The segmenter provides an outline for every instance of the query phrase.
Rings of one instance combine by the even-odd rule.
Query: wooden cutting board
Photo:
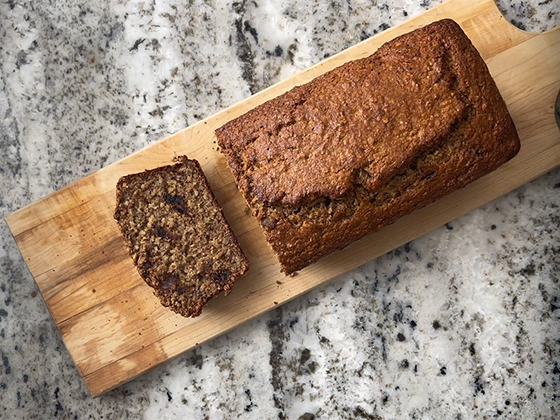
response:
[[[305,71],[70,185],[6,217],[11,230],[68,349],[91,394],[97,396],[164,362],[177,355],[297,296],[498,197],[560,165],[560,133],[554,122],[553,104],[560,85],[560,28],[538,35],[526,33],[510,25],[501,15],[491,0],[452,0],[361,43],[312,67]],[[484,57],[508,105],[522,140],[522,148],[518,156],[492,174],[342,251],[327,257],[293,277],[285,277],[236,187],[223,157],[216,147],[214,129],[254,107],[347,61],[370,55],[382,44],[399,35],[445,17],[453,18],[460,24]],[[249,258],[252,266],[247,276],[237,282],[230,297],[216,297],[197,319],[185,319],[162,307],[139,276],[129,257],[112,216],[115,203],[115,185],[120,176],[171,163],[173,155],[185,154],[200,161],[218,200]]]

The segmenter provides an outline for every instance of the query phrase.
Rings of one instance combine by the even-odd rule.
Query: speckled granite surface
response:
[[[4,221],[0,222],[0,419],[170,418],[330,419],[337,418],[391,419],[395,418],[468,419],[472,418],[557,419],[560,415],[560,173],[559,169],[290,303],[188,353],[99,398],[90,399]],[[0,213],[1,217],[73,181],[240,100],[335,53],[439,3],[427,0],[317,2],[297,0],[276,2],[169,1],[137,2],[105,1],[36,2],[11,0],[0,3]],[[541,31],[560,24],[560,5],[557,0],[500,1],[499,6],[509,20],[526,30]]]

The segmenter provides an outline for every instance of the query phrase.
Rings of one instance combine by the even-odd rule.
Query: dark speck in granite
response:
[[[271,345],[271,349],[269,355],[269,363],[271,367],[271,382],[273,390],[273,399],[274,405],[278,410],[278,419],[285,419],[285,408],[283,400],[283,388],[284,386],[282,377],[285,366],[285,362],[283,358],[283,344],[288,338],[286,335],[286,330],[282,322],[282,317],[283,313],[282,308],[278,308],[274,313],[273,318],[269,320],[267,324]]]
[[[254,404],[252,400],[252,397],[250,389],[246,389],[245,392],[246,395],[249,402],[244,408],[245,413],[246,412],[250,412],[253,410],[254,406]]]
[[[485,394],[484,387],[482,380],[480,376],[476,376],[474,380],[474,393],[475,397],[478,393]]]
[[[255,72],[254,54],[252,50],[251,42],[259,43],[258,40],[257,32],[244,18],[246,10],[246,1],[232,4],[235,11],[239,16],[235,21],[235,43],[237,50],[237,56],[241,63],[242,69],[242,77],[248,85],[251,93],[255,93],[259,90],[256,79]],[[254,39],[251,41],[250,36]]]
[[[197,350],[196,349],[191,352],[189,359],[188,357],[188,362],[190,365],[195,367],[199,369],[202,369],[204,361],[203,356],[197,352]]]
[[[375,420],[379,420],[379,418],[376,414],[369,413],[362,407],[360,406],[356,406],[351,414],[357,419]]]
[[[12,372],[8,356],[2,350],[2,360],[4,368],[4,371],[5,375],[10,375]]]
[[[131,47],[130,47],[129,51],[134,51],[138,50],[138,48],[141,44],[145,42],[147,40],[144,38],[139,38],[133,43],[135,44]]]
[[[308,349],[306,348],[302,350],[299,362],[303,365],[304,364],[309,360],[311,356],[311,351]]]
[[[253,38],[255,43],[258,44],[259,40],[258,39],[258,34],[257,30],[253,27],[251,25],[248,21],[244,21],[244,23],[243,28],[244,32],[248,32]]]

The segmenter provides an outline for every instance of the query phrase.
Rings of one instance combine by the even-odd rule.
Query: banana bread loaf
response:
[[[199,315],[207,302],[222,291],[229,295],[234,282],[248,271],[249,264],[212,193],[199,163],[182,155],[175,164],[122,177],[117,184],[116,209],[114,214],[134,262],[142,278],[151,286],[163,305],[186,317]]]
[[[217,138],[240,189],[263,229],[266,238],[278,257],[283,271],[288,274],[298,271],[322,257],[394,222],[399,218],[448,194],[489,173],[516,155],[520,146],[517,132],[503,100],[483,60],[466,35],[454,21],[445,19],[401,36],[387,43],[371,56],[347,63],[254,109],[227,123],[216,131]]]

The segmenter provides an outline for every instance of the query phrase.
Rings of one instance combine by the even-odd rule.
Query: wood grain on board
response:
[[[560,84],[560,28],[541,34],[532,34],[516,29],[503,18],[491,0],[450,0],[440,6],[367,40],[241,102],[66,187],[6,217],[9,226],[69,351],[91,394],[96,396],[127,381],[151,368],[305,292],[496,198],[560,165],[560,134],[554,121],[553,106]],[[463,189],[398,221],[393,225],[303,270],[296,277],[285,277],[236,187],[222,155],[216,148],[214,130],[229,120],[282,93],[348,61],[372,54],[379,46],[397,36],[447,16],[459,23],[486,60],[517,126],[522,142],[520,154],[498,170]],[[186,319],[161,306],[149,287],[142,281],[129,257],[112,216],[115,203],[115,185],[120,176],[171,163],[173,156],[181,154],[199,160],[223,209],[251,263],[249,274],[235,284],[231,296],[214,298],[197,319]]]

